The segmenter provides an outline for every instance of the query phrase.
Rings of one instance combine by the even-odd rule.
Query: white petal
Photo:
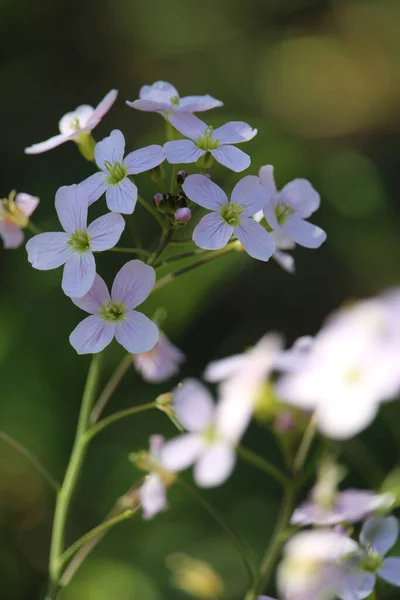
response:
[[[201,436],[195,433],[188,433],[166,442],[161,450],[160,461],[162,465],[165,469],[173,472],[177,472],[185,469],[194,463],[201,454],[203,450],[203,442]]]
[[[109,136],[96,144],[94,154],[95,152],[95,159],[98,167],[104,171],[107,171],[105,161],[113,165],[116,163],[122,164],[125,148],[125,138],[120,130],[113,130]]]
[[[90,238],[90,247],[92,251],[103,251],[114,247],[118,242],[125,227],[125,222],[123,218],[120,214],[113,213],[109,213],[102,216],[95,220],[88,228],[88,234]]]
[[[75,329],[71,334],[69,340],[71,344],[77,352],[79,354],[94,354],[102,351],[107,346],[110,344],[114,336],[115,324],[111,323],[106,323],[100,319],[97,315],[92,315],[83,320]]]
[[[215,150],[211,150],[211,153],[218,162],[224,166],[236,172],[240,172],[246,169],[250,166],[251,162],[249,155],[245,153],[241,150],[233,146],[225,145]]]
[[[100,198],[107,188],[106,175],[102,170],[90,176],[85,180],[78,185],[82,191],[82,195],[86,197],[88,202],[89,206]]]
[[[62,134],[71,138],[75,138],[83,132],[86,128],[87,131],[86,125],[94,111],[93,107],[89,105],[81,105],[74,110],[65,114],[59,121],[59,129]]]
[[[72,297],[71,299],[74,304],[83,310],[89,313],[94,314],[98,313],[102,307],[111,300],[107,287],[103,279],[96,273],[95,279],[92,286],[87,294],[79,298]]]
[[[45,152],[54,148],[70,140],[72,138],[63,134],[59,134],[52,137],[45,141],[31,145],[23,150],[27,154],[37,154]]]
[[[73,185],[69,186],[63,186],[56,191],[55,205],[58,217],[62,226],[67,233],[71,234],[77,230],[86,230],[87,225],[88,201],[79,185]]]
[[[44,233],[33,237],[27,242],[26,247],[28,254],[28,259],[34,268],[41,270],[49,270],[57,268],[65,263],[71,255],[71,250],[68,244],[68,235],[63,232],[57,232],[55,233]]]
[[[289,183],[279,192],[277,202],[282,201],[291,206],[296,210],[301,218],[307,218],[320,207],[320,197],[317,191],[313,187],[309,181],[305,179],[296,179]]]
[[[242,215],[243,217],[252,216],[266,206],[269,201],[269,196],[267,192],[257,176],[249,176],[244,177],[237,183],[232,192],[231,198],[231,202],[244,205],[244,209]]]
[[[152,473],[146,477],[145,481],[138,491],[139,498],[143,511],[143,518],[147,520],[151,519],[158,513],[163,511],[167,508],[166,489],[161,477],[157,473]]]
[[[155,270],[150,266],[139,260],[132,260],[125,264],[120,270],[116,276],[113,284],[111,294],[113,302],[118,301],[124,304],[129,309],[135,308],[143,302],[147,298],[155,284],[156,277]]]
[[[180,99],[180,105],[174,110],[177,112],[185,111],[193,113],[194,112],[200,112],[212,109],[212,108],[219,107],[223,105],[223,103],[209,95],[205,95],[201,96],[187,96]]]
[[[195,379],[187,379],[174,390],[172,404],[178,420],[185,429],[192,432],[197,432],[203,430],[212,423],[215,408],[213,399],[207,388]]]
[[[124,160],[124,165],[128,167],[128,174],[135,174],[144,172],[154,168],[164,162],[165,156],[163,149],[160,145],[151,145],[128,154]]]
[[[382,565],[378,572],[378,574],[381,578],[395,586],[400,587],[400,558],[396,557],[389,557],[384,560]]]
[[[275,249],[275,244],[272,237],[261,225],[250,218],[244,218],[240,226],[234,229],[234,233],[243,246],[247,253],[254,258],[264,261],[268,261]]]
[[[274,167],[271,165],[265,165],[260,168],[259,175],[260,180],[262,185],[267,188],[271,195],[275,194],[277,190],[274,177]]]
[[[338,579],[339,589],[337,593],[338,597],[342,600],[362,600],[369,597],[375,586],[376,582],[376,577],[374,573],[369,573],[360,569],[354,572],[349,572],[344,578],[342,582]]]
[[[294,240],[299,245],[309,248],[318,248],[325,241],[327,236],[325,232],[319,227],[297,217],[297,213],[289,216],[287,222],[282,226],[282,230]]]
[[[201,248],[213,250],[223,248],[228,242],[234,230],[233,226],[228,226],[219,213],[212,212],[201,219],[193,233],[193,241]]]
[[[207,128],[207,124],[194,115],[188,112],[184,113],[173,114],[169,115],[169,120],[172,124],[180,133],[189,138],[195,141],[203,136]]]
[[[378,411],[378,407],[377,403],[368,398],[355,398],[350,396],[345,398],[338,398],[333,401],[323,401],[318,408],[317,417],[319,430],[328,437],[335,439],[347,439],[355,436],[367,427],[374,419]]]
[[[377,553],[383,556],[393,547],[397,540],[399,535],[399,527],[398,520],[393,516],[387,517],[387,518],[380,516],[372,516],[363,525],[360,536],[360,541],[363,546],[367,547],[371,545]]]
[[[9,221],[4,221],[0,219],[0,237],[2,238],[5,249],[13,249],[17,248],[22,244],[24,239],[24,235],[22,229],[18,227],[13,223]]]
[[[233,471],[236,460],[235,450],[227,443],[220,442],[206,449],[199,459],[195,466],[194,473],[194,478],[197,484],[202,487],[212,487],[219,486],[227,480]]]
[[[97,124],[102,118],[110,109],[114,103],[118,95],[118,90],[112,88],[106,95],[97,106],[94,110],[88,124],[92,124],[92,122]]]
[[[135,109],[147,112],[159,112],[163,113],[167,111],[173,110],[171,103],[155,102],[151,100],[142,99],[138,99],[134,101],[126,101],[127,105]]]
[[[277,250],[275,250],[272,257],[284,270],[291,274],[295,273],[295,261],[293,257],[288,253]]]
[[[232,121],[234,122],[229,122],[218,128],[213,131],[213,138],[218,140],[223,144],[230,144],[239,143],[251,140],[257,133],[257,129],[253,129],[246,122]]]
[[[75,254],[69,258],[65,264],[62,282],[62,288],[65,294],[70,297],[77,298],[84,296],[88,293],[94,282],[96,271],[94,256],[90,251],[84,254]]]
[[[205,151],[198,148],[192,140],[177,140],[164,143],[164,150],[167,161],[171,164],[190,163],[196,162],[199,158],[205,154]]]
[[[106,199],[109,210],[116,213],[129,214],[133,213],[136,205],[138,192],[137,187],[134,183],[127,178],[126,178],[116,185],[108,185],[106,192]]]
[[[146,316],[139,312],[130,310],[127,313],[124,320],[116,324],[115,333],[116,340],[130,353],[135,354],[151,351],[158,341],[159,333],[157,326]]]
[[[17,193],[15,200],[15,204],[20,208],[24,215],[30,217],[37,207],[39,203],[39,198],[30,195],[25,193]]]
[[[228,199],[226,194],[219,186],[203,175],[197,174],[193,175],[189,175],[185,180],[182,187],[188,198],[199,205],[210,210],[219,210],[222,206],[228,204]]]
[[[147,85],[142,86],[139,92],[139,98],[156,102],[161,102],[170,104],[171,98],[179,97],[177,89],[171,84],[165,81],[159,80],[152,84],[151,86]]]
[[[222,359],[211,362],[206,368],[204,374],[204,380],[211,382],[219,382],[235,375],[238,369],[240,369],[246,361],[246,354],[238,354]]]

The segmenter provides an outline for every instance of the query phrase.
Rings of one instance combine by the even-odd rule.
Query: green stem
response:
[[[177,255],[168,258],[160,262],[156,265],[156,268],[159,268],[168,264],[175,262],[201,254],[207,253],[211,251],[204,249],[198,249],[196,250],[190,251]]]
[[[241,445],[236,446],[236,451],[239,457],[240,457],[257,468],[263,471],[275,479],[279,483],[282,485],[286,485],[288,481],[288,477],[284,474],[271,463],[263,457],[260,456],[251,450]]]
[[[113,247],[115,248],[110,248],[109,251],[123,253],[130,253],[140,255],[147,257],[151,256],[150,252],[140,248],[129,248]]]
[[[128,352],[124,357],[107,384],[97,401],[91,413],[90,420],[91,425],[94,425],[98,420],[108,401],[116,389],[127,371],[132,364],[132,355]]]
[[[90,413],[95,397],[97,384],[99,376],[101,355],[98,354],[93,356],[86,381],[74,444],[62,486],[57,497],[50,551],[50,559],[49,563],[50,577],[54,585],[58,584],[60,579],[61,569],[60,558],[64,549],[64,539],[67,515],[70,503],[79,475],[83,463],[88,441],[86,434],[89,424]]]
[[[176,164],[172,164],[171,167],[170,192],[172,196],[176,193],[177,181],[178,165]]]
[[[138,195],[137,199],[140,204],[145,208],[160,225],[164,230],[164,221],[160,214],[151,204],[147,202],[139,195]]]
[[[293,472],[297,473],[302,470],[305,460],[315,436],[316,430],[316,413],[314,413],[310,419],[302,439],[296,456],[293,462]]]
[[[15,449],[29,461],[43,477],[53,489],[56,493],[59,491],[60,487],[56,480],[52,476],[49,472],[43,465],[41,462],[33,453],[7,433],[0,431],[0,438],[6,443]]]
[[[86,431],[85,436],[86,443],[102,431],[110,425],[122,419],[151,409],[158,408],[156,402],[151,402],[149,403],[133,407],[119,411],[103,419]]]
[[[27,228],[32,234],[37,235],[43,232],[42,231],[38,226],[37,226],[30,220],[29,219],[27,226]]]
[[[159,243],[157,247],[148,260],[146,264],[154,265],[158,258],[166,248],[170,241],[175,230],[175,226],[171,225],[163,234]]]

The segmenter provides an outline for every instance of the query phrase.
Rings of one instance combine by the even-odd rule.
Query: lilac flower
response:
[[[132,260],[124,265],[115,278],[110,295],[103,279],[97,274],[91,288],[87,294],[80,298],[72,298],[74,304],[91,315],[82,321],[70,335],[70,342],[78,354],[93,354],[101,351],[110,344],[114,337],[129,353],[136,354],[150,351],[156,343],[159,335],[158,328],[149,318],[134,309],[146,299],[154,286],[156,277],[154,269],[139,260]]]
[[[102,194],[106,193],[107,206],[111,211],[126,214],[131,214],[135,208],[138,192],[137,187],[128,176],[150,170],[162,163],[165,157],[162,147],[158,145],[152,145],[130,153],[124,159],[125,140],[121,131],[113,130],[110,135],[97,144],[94,151],[96,163],[101,171],[89,177],[81,184],[85,190],[89,200],[89,205],[100,198]]]
[[[96,108],[86,105],[82,105],[76,108],[75,111],[65,114],[59,122],[59,126],[60,134],[54,136],[43,142],[31,146],[25,149],[25,153],[30,154],[36,154],[48,151],[68,141],[78,141],[80,136],[90,133],[100,122],[103,117],[110,109],[117,97],[118,91],[113,89],[106,95]]]
[[[181,363],[185,361],[185,356],[175,345],[170,342],[163,332],[160,331],[159,339],[151,351],[134,355],[133,360],[134,365],[145,381],[152,383],[161,383],[176,375],[179,371]]]
[[[29,218],[35,210],[39,203],[39,198],[30,195],[25,193],[18,193],[12,192],[7,199],[0,200],[0,236],[6,249],[17,248],[22,244],[24,238],[23,229],[27,227],[29,222]]]
[[[399,533],[399,527],[397,519],[393,516],[385,518],[378,516],[372,516],[363,525],[360,536],[360,549],[347,559],[348,573],[337,594],[341,600],[360,600],[369,596],[375,587],[377,576],[391,584],[400,587],[400,558],[396,557],[385,558],[386,553],[393,547],[397,540]]]
[[[281,267],[283,269],[289,273],[293,274],[295,271],[295,262],[293,257],[285,251],[294,249],[296,245],[294,241],[281,231],[277,230],[278,231],[269,231],[275,243],[276,248],[272,256],[272,257]],[[259,223],[264,219],[264,214],[262,210],[257,212],[254,216],[255,221]]]
[[[65,232],[45,233],[37,235],[29,240],[26,246],[29,260],[34,268],[41,270],[50,270],[65,265],[62,283],[62,289],[67,296],[74,297],[81,297],[88,293],[94,281],[96,272],[95,259],[93,253],[108,250],[116,245],[124,229],[125,225],[122,215],[110,213],[100,217],[87,227],[88,206],[87,199],[78,185],[61,187],[57,192],[55,203],[57,214]]]
[[[257,129],[253,129],[245,122],[229,122],[215,130],[194,115],[186,112],[176,115],[170,115],[169,119],[173,126],[188,139],[165,142],[164,149],[168,162],[172,164],[187,163],[193,163],[206,154],[210,155],[222,165],[236,172],[240,172],[248,168],[251,162],[250,157],[233,145],[251,140],[257,133]]]
[[[222,102],[208,95],[200,96],[188,96],[180,99],[178,92],[174,86],[164,81],[158,81],[150,86],[146,85],[141,88],[139,92],[139,99],[132,102],[128,101],[125,103],[130,107],[149,112],[158,112],[165,116],[171,113],[175,113],[186,112],[190,113],[206,111],[213,108],[223,106]]]
[[[318,248],[326,239],[326,234],[320,227],[310,224],[306,219],[320,207],[320,196],[306,179],[295,179],[278,192],[274,181],[273,166],[267,165],[260,169],[259,176],[262,184],[266,190],[270,200],[263,209],[264,215],[269,225],[274,231],[283,233],[299,245],[309,248]]]
[[[167,508],[166,485],[162,475],[161,465],[159,465],[161,449],[164,443],[164,437],[161,435],[152,435],[150,438],[150,447],[148,457],[146,461],[148,464],[150,473],[146,477],[144,482],[138,492],[139,499],[143,510],[143,517],[146,521],[152,518],[158,513],[163,511]]]
[[[203,175],[189,175],[182,186],[186,195],[199,205],[212,211],[200,220],[193,233],[193,240],[199,247],[210,250],[223,248],[229,241],[232,235],[235,235],[249,255],[260,260],[267,261],[271,256],[275,248],[271,235],[258,223],[251,218],[265,203],[265,197],[257,176],[247,176],[241,179],[232,191],[230,202],[225,193],[220,187]]]
[[[194,464],[194,478],[197,484],[202,487],[213,487],[222,484],[232,473],[236,461],[235,446],[238,440],[235,432],[230,430],[230,423],[225,423],[219,411],[219,407],[214,405],[213,399],[206,388],[196,380],[187,379],[175,390],[172,405],[179,423],[189,432],[174,439],[166,442],[161,452],[161,464],[169,471],[178,472]]]

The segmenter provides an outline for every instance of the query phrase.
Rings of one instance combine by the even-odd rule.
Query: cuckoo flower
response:
[[[186,112],[191,113],[205,111],[213,108],[223,106],[222,102],[208,95],[198,96],[189,96],[181,98],[176,88],[167,82],[163,81],[158,81],[150,86],[148,85],[142,86],[139,92],[139,99],[132,102],[128,101],[126,103],[129,107],[148,112],[158,112],[165,116],[171,113],[175,113]]]
[[[24,237],[23,230],[28,226],[29,218],[37,207],[40,199],[25,193],[21,193],[15,194],[15,191],[10,193],[9,197],[0,201],[0,236],[6,249],[17,248],[22,244]]]
[[[138,466],[143,466],[149,473],[146,477],[144,483],[139,489],[138,494],[143,511],[143,516],[147,521],[160,512],[164,511],[167,507],[166,489],[167,485],[171,484],[174,476],[166,472],[164,472],[160,464],[160,454],[165,438],[161,435],[152,435],[150,438],[150,447],[148,452],[145,457],[141,457],[141,453],[139,453],[137,461]]]
[[[260,180],[266,191],[266,195],[270,200],[263,209],[264,215],[269,225],[274,231],[282,233],[296,243],[308,248],[318,248],[326,239],[326,233],[320,228],[305,220],[320,207],[320,196],[306,179],[296,179],[286,185],[281,191],[277,192],[273,172],[273,166],[267,165],[260,169],[259,175]]]
[[[213,487],[222,484],[232,473],[235,463],[235,445],[238,440],[235,432],[230,430],[230,423],[225,423],[219,411],[207,389],[194,379],[187,379],[178,387],[174,393],[172,405],[178,420],[188,433],[166,442],[161,452],[161,462],[166,469],[173,472],[178,472],[194,464],[194,479],[200,487]]]
[[[55,203],[57,214],[65,232],[45,233],[37,235],[29,240],[26,246],[29,260],[34,268],[41,270],[50,270],[65,265],[62,283],[62,289],[67,296],[74,297],[82,297],[89,291],[94,281],[96,272],[95,259],[93,253],[108,250],[116,245],[126,225],[121,215],[112,213],[106,214],[87,225],[88,207],[87,199],[79,185],[63,186],[57,191]]]
[[[133,356],[133,362],[136,369],[142,376],[144,380],[150,383],[161,383],[176,375],[179,371],[181,363],[185,361],[185,355],[166,337],[164,333],[160,331],[159,339],[153,349],[147,352],[139,354]]]
[[[191,163],[206,155],[212,157],[224,166],[236,172],[240,172],[249,167],[251,161],[249,156],[233,145],[251,140],[257,134],[257,130],[250,127],[246,122],[229,122],[215,130],[194,115],[187,112],[169,116],[169,120],[177,130],[189,139],[171,141],[164,143],[164,148],[168,162],[172,164]]]
[[[283,269],[289,273],[293,274],[295,271],[295,263],[294,258],[285,250],[291,250],[295,248],[296,244],[292,239],[281,231],[278,230],[274,231],[269,231],[274,241],[276,248],[272,256],[272,257],[281,267]],[[264,214],[262,210],[254,215],[255,222],[261,223],[264,218]]]
[[[230,201],[223,190],[204,175],[190,175],[186,179],[182,187],[188,198],[205,208],[212,211],[200,220],[193,233],[193,240],[200,247],[206,249],[219,249],[224,247],[234,234],[249,255],[260,260],[267,261],[271,256],[275,248],[271,235],[258,223],[251,218],[265,203],[265,197],[257,176],[246,176],[239,181],[233,190]]]
[[[25,149],[25,153],[30,154],[36,154],[45,152],[58,146],[68,141],[79,141],[80,136],[90,133],[100,122],[104,115],[108,112],[115,101],[118,94],[117,90],[113,89],[106,95],[96,108],[88,105],[82,105],[76,108],[75,111],[65,114],[59,122],[59,126],[60,134],[54,136],[43,142],[35,144]]]
[[[163,148],[158,145],[152,145],[132,152],[124,158],[125,146],[125,140],[121,131],[113,130],[109,136],[97,143],[94,151],[96,164],[101,171],[89,177],[81,184],[85,190],[90,204],[99,199],[105,191],[107,206],[111,211],[130,215],[135,209],[138,193],[137,186],[130,180],[129,175],[133,175],[147,171],[161,164],[165,158]]]
[[[155,284],[155,272],[153,268],[138,260],[132,260],[124,265],[115,278],[110,295],[103,279],[97,274],[91,288],[87,294],[81,298],[72,298],[74,304],[91,315],[82,321],[71,334],[70,339],[71,344],[79,354],[93,354],[101,351],[110,344],[114,337],[128,352],[135,354],[150,351],[157,342],[159,333],[155,324],[147,317],[134,309],[147,298]]]

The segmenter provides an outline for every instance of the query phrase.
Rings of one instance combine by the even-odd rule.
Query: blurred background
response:
[[[213,126],[232,120],[244,120],[260,130],[255,139],[241,148],[253,156],[249,173],[256,174],[261,165],[273,163],[279,188],[295,177],[307,177],[322,196],[321,208],[312,220],[328,232],[328,240],[320,250],[295,249],[296,275],[288,275],[274,261],[265,264],[238,255],[225,257],[184,276],[151,299],[144,308],[150,316],[161,306],[168,312],[164,330],[188,357],[181,375],[199,377],[209,360],[240,351],[270,330],[283,331],[288,344],[301,334],[314,334],[327,314],[346,300],[373,294],[400,283],[399,203],[400,117],[400,3],[396,0],[232,0],[189,2],[182,0],[54,0],[1,0],[1,188],[2,197],[14,188],[42,198],[33,220],[45,230],[58,230],[53,198],[59,186],[79,182],[94,171],[71,142],[42,155],[25,156],[23,148],[56,134],[59,117],[83,103],[96,105],[110,88],[120,89],[118,101],[93,134],[99,140],[117,127],[125,133],[128,151],[165,140],[163,120],[157,115],[137,112],[124,104],[138,97],[139,86],[163,79],[175,84],[182,96],[208,93],[224,101],[224,107],[202,115]],[[71,449],[89,358],[76,356],[67,338],[83,315],[60,291],[61,270],[41,273],[30,268],[23,247],[16,251],[0,252],[0,429],[12,435],[38,455],[55,477],[61,481]],[[231,600],[242,598],[247,583],[245,570],[231,543],[205,512],[178,488],[169,492],[170,510],[147,523],[140,516],[112,531],[93,553],[61,600],[180,600],[188,597],[174,587],[166,562],[167,555],[180,551],[209,562],[223,578]],[[43,599],[54,497],[44,482],[22,457],[0,441],[0,600]],[[163,414],[147,413],[114,425],[92,443],[72,509],[69,533],[71,541],[101,521],[115,502],[141,475],[127,459],[129,452],[147,447],[149,434],[156,432],[171,436],[176,433]],[[204,492],[250,545],[258,559],[267,543],[282,499],[278,485],[241,462],[234,475],[222,488]],[[348,482],[365,487],[376,484],[398,462],[400,443],[400,407],[395,402],[384,407],[375,423],[361,437],[368,452],[347,443],[347,457],[354,468]],[[151,400],[177,383],[178,379],[158,386],[145,384],[132,367],[109,406],[108,412]],[[245,443],[272,460],[280,461],[272,434],[254,424],[247,434]],[[109,283],[127,257],[105,252],[97,258],[99,270]],[[139,204],[133,216],[144,239],[153,244],[158,234],[157,226]],[[106,350],[102,381],[104,385],[124,354],[115,343]],[[214,179],[230,190],[240,176],[216,167]],[[158,188],[145,173],[136,179],[143,196],[150,200]],[[396,589],[382,587],[384,598],[396,598]],[[104,200],[95,209],[105,211]]]

